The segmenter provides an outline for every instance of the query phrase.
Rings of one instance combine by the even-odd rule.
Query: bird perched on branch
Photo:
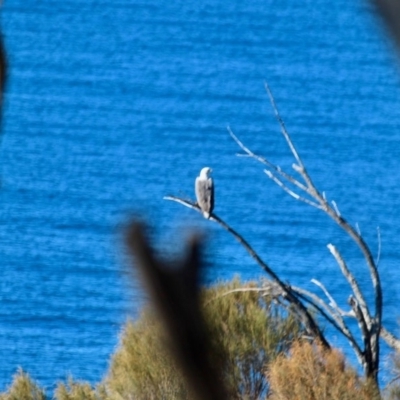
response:
[[[210,176],[212,171],[210,167],[205,167],[200,171],[200,175],[196,178],[195,183],[195,192],[197,200],[198,205],[202,211],[205,218],[209,219],[213,210],[214,206],[214,187],[213,180]]]

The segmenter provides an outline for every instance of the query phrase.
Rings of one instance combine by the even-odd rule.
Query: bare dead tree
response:
[[[328,348],[328,343],[308,309],[306,305],[310,305],[348,340],[364,370],[366,376],[377,382],[380,350],[379,343],[380,335],[393,348],[400,349],[400,341],[393,335],[382,327],[382,290],[376,261],[372,255],[371,251],[358,229],[354,227],[343,217],[334,201],[329,202],[324,192],[320,192],[313,182],[297,151],[281,117],[270,89],[266,83],[266,89],[283,135],[294,158],[295,162],[292,166],[299,178],[285,171],[265,158],[254,153],[240,141],[236,135],[228,128],[230,134],[246,156],[252,158],[266,166],[264,172],[270,179],[292,197],[324,212],[351,238],[362,253],[369,271],[374,295],[374,311],[369,307],[356,279],[345,261],[338,248],[332,244],[328,244],[328,248],[350,286],[350,293],[348,301],[350,308],[349,312],[342,310],[322,283],[314,279],[313,282],[322,289],[329,302],[324,301],[321,297],[309,291],[284,283],[268,264],[264,262],[257,253],[244,238],[214,213],[209,220],[217,223],[234,236],[269,276],[271,280],[267,286],[269,291],[273,289],[275,296],[283,298],[295,311],[299,315],[307,330],[312,335],[319,338]],[[347,325],[345,318],[354,318],[357,322],[361,336],[362,346]],[[202,212],[196,203],[174,196],[166,196],[165,199],[174,201],[200,212]]]
[[[312,292],[284,283],[268,264],[264,262],[257,253],[243,237],[213,212],[209,220],[217,223],[234,236],[239,243],[248,251],[251,256],[272,279],[269,281],[265,281],[263,287],[259,289],[273,295],[277,299],[283,299],[286,301],[280,303],[284,306],[288,304],[292,306],[292,310],[298,315],[302,315],[302,320],[309,334],[320,339],[329,348],[329,344],[311,315],[309,310],[306,305],[310,305],[332,325],[347,338],[357,357],[361,365],[365,368],[371,364],[372,354],[372,350],[368,341],[366,346],[368,354],[360,347],[343,318],[356,315],[355,311],[351,312],[346,312],[340,309],[327,290],[320,282],[313,280],[317,285],[322,287],[330,302],[329,304]],[[200,207],[194,202],[174,196],[167,196],[163,199],[174,201],[201,213]],[[315,204],[311,201],[298,195],[281,182],[278,185],[282,187],[294,197],[303,201],[308,204]],[[270,163],[268,160],[262,159],[263,161],[289,179],[296,186],[295,179],[284,172],[279,168]],[[358,287],[357,293],[358,298],[361,298],[361,304],[366,308],[366,304]],[[237,138],[230,130],[231,134],[244,150],[250,152]],[[252,153],[250,155],[258,160],[259,156]],[[341,264],[344,269],[350,274],[349,269]],[[365,327],[364,332],[365,337],[369,337]],[[353,276],[352,282],[359,287]],[[305,187],[302,183],[297,181],[297,186],[300,185]],[[332,250],[336,254],[337,249],[333,247]],[[311,319],[312,325],[306,325]]]
[[[278,110],[270,88],[266,84],[265,86],[275,114],[280,126],[282,134],[295,160],[292,166],[293,170],[298,174],[299,178],[284,171],[278,166],[274,164],[267,159],[254,153],[240,141],[236,135],[228,128],[230,134],[246,156],[250,157],[263,164],[267,168],[263,171],[270,179],[292,197],[324,212],[354,241],[364,257],[371,279],[374,296],[374,311],[372,312],[354,276],[337,247],[332,244],[328,244],[328,248],[335,259],[340,269],[350,286],[351,292],[348,301],[352,311],[347,313],[340,309],[327,290],[320,282],[313,280],[322,289],[329,300],[329,305],[318,296],[302,289],[297,289],[297,293],[304,300],[316,307],[324,318],[328,321],[343,335],[347,338],[364,370],[366,376],[373,379],[377,382],[377,378],[379,366],[379,341],[382,325],[382,290],[377,265],[367,244],[360,233],[343,217],[334,201],[329,202],[324,192],[320,192],[313,182],[292,141]],[[358,324],[363,344],[359,345],[356,339],[347,326],[344,317],[354,317]],[[389,337],[389,332],[384,336]]]
[[[400,54],[400,2],[396,0],[372,0],[372,2],[376,7],[378,12],[382,18],[385,24],[395,41],[397,48],[398,54]],[[394,349],[398,352],[400,352],[400,339],[396,337],[391,333],[385,329],[382,325],[380,335],[390,347]]]

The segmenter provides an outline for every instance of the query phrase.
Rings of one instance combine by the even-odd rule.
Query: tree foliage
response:
[[[255,282],[242,283],[238,278],[228,283],[222,283],[201,291],[201,307],[213,348],[212,361],[223,368],[223,384],[227,387],[230,399],[252,399],[265,398],[269,391],[269,385],[266,373],[268,365],[282,353],[288,353],[292,343],[300,338],[304,333],[299,322],[281,306],[275,303],[259,289]],[[128,321],[122,331],[118,348],[111,358],[108,372],[102,382],[95,387],[86,382],[79,382],[69,378],[66,383],[59,383],[54,394],[55,400],[115,400],[119,399],[174,400],[193,399],[185,385],[185,380],[167,350],[165,334],[160,323],[151,309],[147,307],[136,321]],[[45,392],[24,372],[19,370],[7,392],[0,395],[0,400],[46,400]]]
[[[205,318],[213,344],[215,363],[222,366],[224,382],[232,399],[255,399],[268,391],[268,382],[264,373],[268,363],[275,359],[282,351],[288,351],[292,342],[302,335],[300,324],[282,308],[272,303],[270,299],[258,291],[255,282],[244,284],[237,280],[227,284],[220,284],[202,292],[202,304]],[[110,393],[116,393],[125,399],[133,393],[135,399],[190,399],[183,378],[166,351],[161,327],[151,311],[146,310],[138,321],[128,323],[123,332],[120,346],[112,359],[109,373],[105,381]]]
[[[213,344],[213,361],[222,367],[224,384],[228,389],[230,399],[239,400],[262,399],[278,400],[287,399],[372,400],[381,398],[373,381],[360,378],[355,370],[346,365],[343,355],[337,350],[329,350],[315,341],[311,343],[304,339],[304,331],[297,318],[285,308],[274,302],[256,282],[242,283],[238,278],[231,282],[218,284],[201,292],[202,309]],[[75,381],[70,377],[66,383],[59,383],[54,394],[55,400],[98,400],[137,399],[184,400],[192,398],[186,386],[184,378],[167,351],[166,340],[162,326],[151,309],[147,307],[136,321],[128,321],[122,330],[119,345],[111,359],[109,369],[103,381],[95,387],[86,382]],[[0,395],[0,400],[47,400],[44,391],[21,369],[6,392]],[[398,387],[394,386],[387,393],[389,399],[398,399]]]

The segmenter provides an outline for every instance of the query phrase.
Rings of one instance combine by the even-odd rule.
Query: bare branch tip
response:
[[[336,202],[333,199],[331,202],[334,209],[334,210],[339,217],[341,217],[341,214],[338,207]]]
[[[264,81],[264,86],[267,92],[271,97],[272,95],[272,93],[267,81]]]
[[[335,247],[333,244],[329,243],[328,245],[327,243],[327,248],[328,248],[330,252],[334,252],[336,248]]]
[[[293,162],[292,167],[296,172],[301,173],[303,170],[303,168],[298,165],[299,164],[294,163]]]

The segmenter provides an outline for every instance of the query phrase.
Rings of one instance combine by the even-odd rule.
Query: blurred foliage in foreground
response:
[[[336,350],[328,351],[315,344],[309,344],[302,339],[303,333],[299,323],[284,309],[256,290],[256,283],[241,283],[238,279],[229,283],[221,284],[204,290],[202,294],[203,310],[215,348],[215,361],[223,366],[223,378],[231,399],[338,399],[374,399],[379,398],[373,387],[359,377],[355,371],[346,366],[343,356]],[[118,349],[111,358],[109,370],[103,380],[95,387],[85,382],[77,382],[71,378],[65,383],[59,383],[53,397],[58,400],[115,400],[119,399],[176,400],[190,399],[183,379],[165,349],[165,344],[160,325],[151,310],[146,309],[136,322],[129,321],[123,329]],[[21,369],[14,377],[12,384],[5,393],[0,394],[0,400],[47,400],[45,392]]]

